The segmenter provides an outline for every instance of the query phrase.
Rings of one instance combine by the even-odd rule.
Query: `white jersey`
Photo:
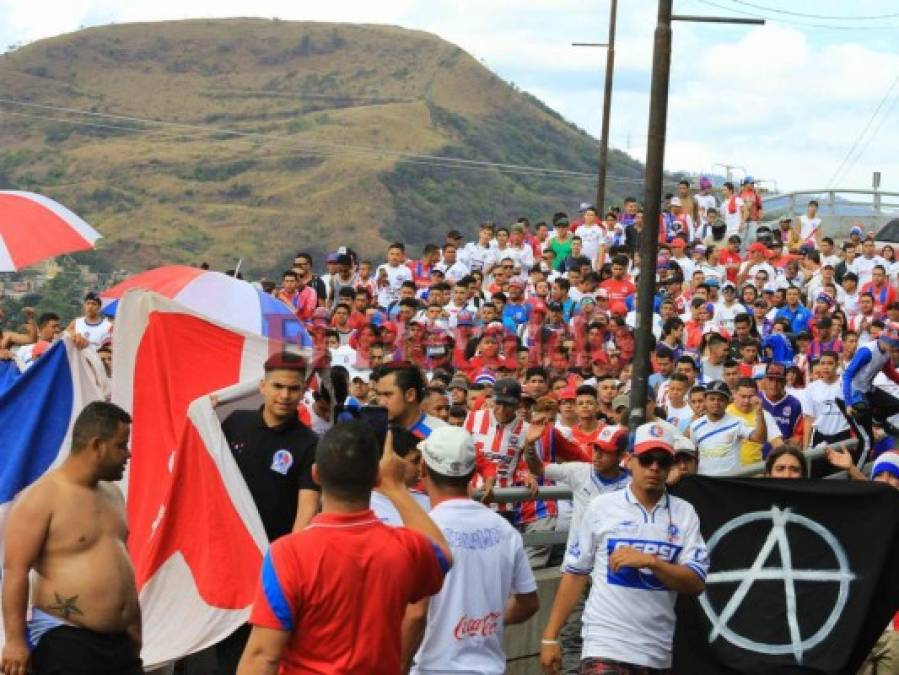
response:
[[[500,675],[506,671],[506,659],[502,644],[504,628],[503,617],[506,603],[511,595],[533,593],[538,589],[528,562],[521,536],[506,520],[486,507],[465,497],[441,502],[429,514],[447,538],[453,557],[453,568],[446,576],[441,592],[430,599],[426,630],[410,673],[467,673],[473,675]]]
[[[690,436],[697,448],[700,458],[698,472],[704,475],[718,476],[741,468],[740,455],[741,441],[752,435],[756,429],[735,416],[726,412],[720,420],[713,422],[705,415],[689,425]]]
[[[413,276],[411,270],[403,264],[394,267],[388,264],[383,264],[378,267],[376,278],[383,269],[387,274],[387,286],[379,287],[377,292],[378,296],[377,299],[380,306],[386,308],[392,303],[398,301],[400,296],[400,290],[404,282],[413,280]]]
[[[438,269],[442,271],[448,281],[457,282],[470,273],[469,267],[459,260],[458,260],[452,264],[448,266],[445,262],[441,262],[435,265],[435,269]]]
[[[370,502],[370,507],[378,519],[385,524],[394,527],[400,527],[404,525],[399,513],[396,509],[391,501],[381,492],[374,490],[371,495]],[[426,494],[414,490],[410,490],[410,494],[417,503],[426,511],[430,511],[430,500]]]
[[[681,434],[686,431],[694,416],[693,411],[689,404],[685,401],[683,406],[679,408],[675,406],[669,399],[666,409],[666,421],[675,426]]]
[[[820,433],[829,436],[837,434],[849,429],[848,422],[835,403],[836,399],[842,398],[840,378],[837,378],[834,382],[829,384],[821,380],[816,380],[809,384],[806,390],[809,407],[807,414],[814,419],[814,429]]]
[[[544,469],[544,475],[546,479],[569,487],[572,492],[573,508],[571,526],[569,530],[569,541],[578,528],[585,512],[593,498],[599,495],[624,489],[630,482],[630,475],[626,472],[622,472],[615,479],[605,479],[598,475],[591,464],[586,462],[548,463]]]
[[[90,347],[95,351],[105,342],[112,338],[112,332],[113,324],[108,318],[104,317],[98,322],[93,324],[88,322],[85,317],[80,317],[75,320],[74,327],[74,332],[87,340]]]
[[[600,247],[606,243],[606,232],[604,228],[597,224],[592,225],[582,225],[576,230],[576,235],[582,238],[582,253],[594,264],[596,260]]]
[[[729,213],[730,199],[723,201],[720,210],[720,215],[723,219],[726,225],[726,238],[736,234],[740,234],[740,229],[742,218],[741,211],[744,205],[743,198],[736,197],[734,203],[734,213]]]
[[[820,228],[822,221],[820,217],[810,218],[806,215],[802,215],[799,219],[800,229],[799,235],[802,242],[805,243],[815,243],[816,234]]]
[[[709,567],[708,550],[700,532],[698,517],[690,503],[666,493],[651,511],[644,510],[629,487],[623,490],[598,496],[590,504],[581,522],[576,540],[569,540],[563,567],[563,573],[586,575],[591,574],[593,582],[583,615],[583,658],[603,658],[656,669],[670,668],[675,619],[674,606],[677,595],[649,571],[624,567],[616,573],[609,568],[609,558],[616,547],[629,546],[674,564],[685,565],[705,581]]]
[[[746,309],[741,303],[736,301],[729,306],[721,299],[715,306],[715,317],[723,329],[733,336],[734,331],[734,320],[739,313],[746,313]]]
[[[708,195],[698,194],[693,196],[694,201],[698,204],[699,210],[700,223],[703,227],[707,224],[708,220],[707,212],[709,208],[713,208],[718,209],[718,200],[714,194],[706,194]],[[705,232],[702,232],[702,238],[705,238]]]
[[[889,265],[885,259],[876,254],[870,258],[864,256],[860,256],[847,266],[849,271],[854,272],[858,277],[858,287],[861,288],[867,283],[871,281],[872,277],[873,268],[878,265],[882,266],[886,269]]]
[[[475,242],[468,242],[460,252],[460,258],[465,265],[473,272],[478,271],[484,271],[496,263],[495,250],[489,246],[484,247]]]

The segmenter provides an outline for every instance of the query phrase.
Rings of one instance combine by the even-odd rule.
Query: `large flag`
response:
[[[679,598],[674,650],[674,673],[713,675],[825,673],[854,673],[899,608],[899,490],[880,484],[829,480],[719,479],[691,477],[678,486],[677,493],[695,506],[710,553],[711,567],[705,593],[698,598]]]
[[[252,392],[263,373],[264,361],[281,344],[219,324],[159,295],[142,291],[128,291],[118,306],[113,367],[113,401],[132,413],[132,454],[126,486],[130,534],[129,543],[143,615],[144,666],[155,667],[219,642],[247,620],[267,540],[258,512],[221,431],[220,422],[232,401]],[[216,411],[209,394],[214,394],[220,405]]]
[[[62,462],[69,450],[71,429],[75,419],[87,403],[102,399],[110,386],[102,364],[92,350],[78,350],[67,335],[43,354],[24,374],[11,379],[11,383],[0,394],[0,428],[2,435],[0,442],[0,532],[2,532],[11,503],[18,494],[51,468]],[[15,362],[1,362],[15,369]]]

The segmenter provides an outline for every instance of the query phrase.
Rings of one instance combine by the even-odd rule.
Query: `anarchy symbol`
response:
[[[711,624],[709,643],[720,637],[743,649],[769,655],[793,654],[798,664],[802,662],[803,654],[821,643],[834,628],[848,599],[850,583],[855,577],[850,568],[848,558],[841,544],[830,531],[814,520],[774,506],[770,510],[746,513],[726,523],[707,541],[710,555],[717,544],[729,533],[752,522],[770,520],[772,528],[751,567],[747,569],[714,572],[708,575],[706,584],[740,583],[718,615],[704,592],[700,597],[700,603]],[[728,624],[742,604],[754,583],[767,580],[782,580],[790,642],[781,644],[759,642],[735,633]],[[827,619],[815,633],[804,639],[800,632],[795,582],[827,582],[839,584],[837,600]],[[822,539],[832,551],[837,561],[838,569],[794,569],[786,525],[790,523],[806,528]],[[764,567],[775,547],[779,552],[781,567]]]

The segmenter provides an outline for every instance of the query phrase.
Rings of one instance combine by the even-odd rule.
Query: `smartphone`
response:
[[[345,422],[354,419],[360,420],[369,426],[374,432],[382,449],[386,440],[386,435],[388,427],[388,420],[387,409],[382,406],[373,405],[359,406],[345,406],[342,404],[335,406],[334,415],[335,423]]]

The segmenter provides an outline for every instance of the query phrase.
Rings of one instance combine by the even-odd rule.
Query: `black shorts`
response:
[[[60,626],[50,630],[41,637],[37,646],[32,653],[31,666],[33,675],[143,675],[142,662],[133,642],[125,633],[100,633],[86,629],[72,626]]]

